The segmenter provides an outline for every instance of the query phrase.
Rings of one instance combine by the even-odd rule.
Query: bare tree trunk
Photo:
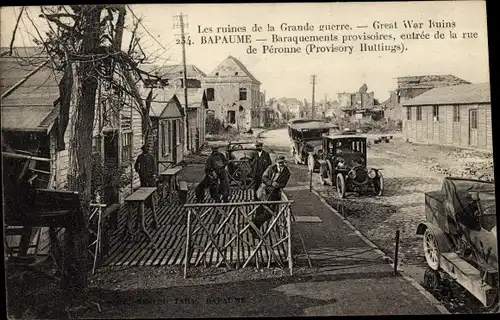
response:
[[[90,61],[77,63],[76,68],[77,101],[73,117],[74,121],[74,129],[70,144],[70,164],[68,181],[70,190],[79,191],[82,196],[82,218],[83,224],[67,232],[68,257],[67,262],[67,286],[76,290],[77,292],[86,287],[87,283],[88,232],[87,226],[90,213],[91,183],[91,170],[92,138],[95,110],[96,96],[98,84],[95,62]],[[79,53],[83,55],[90,55],[94,53],[99,45],[100,32],[99,27],[101,6],[82,6],[81,18],[84,26],[82,46]]]

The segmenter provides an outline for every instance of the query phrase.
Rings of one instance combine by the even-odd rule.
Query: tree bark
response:
[[[84,223],[66,231],[66,236],[68,249],[67,266],[66,271],[67,287],[79,291],[87,286],[87,266],[88,252],[87,248],[89,236],[87,226],[90,214],[91,182],[92,169],[91,164],[93,126],[94,122],[96,97],[98,82],[95,64],[100,62],[84,61],[76,62],[76,106],[73,116],[73,132],[70,143],[70,167],[68,173],[69,190],[79,191],[82,197],[82,216],[80,220]],[[83,38],[81,48],[79,53],[83,55],[92,55],[99,46],[100,34],[99,23],[102,6],[88,6],[81,6],[81,15],[83,27],[82,34]]]

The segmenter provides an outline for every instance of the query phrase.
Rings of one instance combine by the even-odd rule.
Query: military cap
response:
[[[279,163],[283,163],[285,161],[285,157],[283,156],[279,156],[276,158],[276,162]]]
[[[219,148],[219,146],[217,145],[212,145],[211,148],[213,150],[218,150]]]
[[[256,147],[260,147],[264,145],[263,144],[262,142],[256,142],[255,145]]]

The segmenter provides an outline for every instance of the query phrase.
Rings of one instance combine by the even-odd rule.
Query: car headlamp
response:
[[[345,164],[344,163],[343,161],[339,161],[338,164],[338,166],[339,168],[343,168]]]
[[[376,176],[377,175],[375,170],[373,169],[371,169],[370,171],[369,169],[368,176],[370,179],[374,179]]]
[[[350,179],[354,179],[356,178],[356,174],[355,170],[351,170],[348,174],[348,176]]]

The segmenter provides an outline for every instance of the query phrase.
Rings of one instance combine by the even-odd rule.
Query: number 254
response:
[[[177,39],[176,42],[176,44],[186,44],[191,45],[192,43],[191,39],[189,38],[191,37],[181,37],[181,39]]]

